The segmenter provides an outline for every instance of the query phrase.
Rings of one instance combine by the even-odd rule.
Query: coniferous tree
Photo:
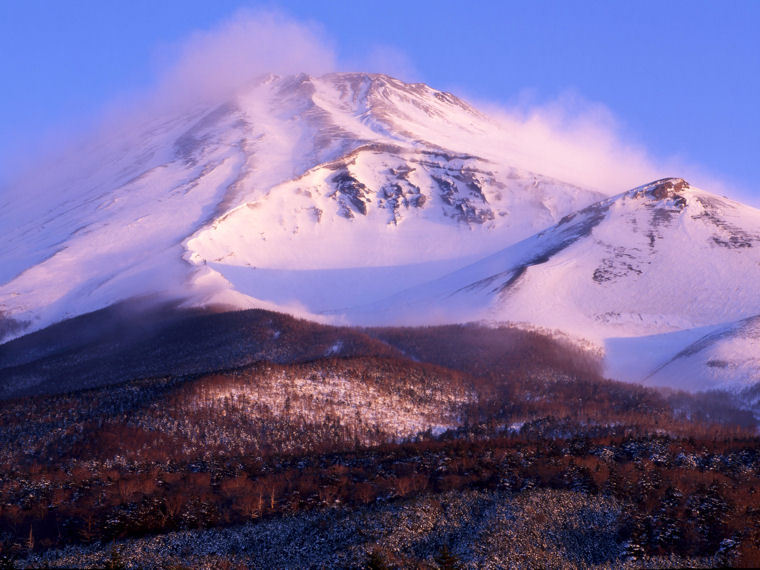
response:
[[[365,563],[365,570],[388,570],[389,567],[387,566],[383,557],[378,549],[375,549],[370,552],[366,562]]]
[[[462,568],[461,563],[458,558],[451,553],[448,546],[444,545],[438,555],[434,559],[441,570],[458,570]]]

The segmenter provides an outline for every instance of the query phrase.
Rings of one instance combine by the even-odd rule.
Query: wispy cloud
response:
[[[421,75],[410,57],[401,49],[395,46],[386,44],[378,44],[371,47],[367,53],[348,61],[342,61],[340,67],[373,73],[382,73],[404,81],[411,82],[419,81]]]
[[[269,72],[287,74],[304,72],[317,75],[334,70],[360,70],[386,73],[412,82],[422,76],[406,53],[393,45],[377,45],[366,54],[339,62],[332,41],[318,23],[295,20],[279,12],[242,10],[209,29],[196,31],[181,41],[161,48],[157,54],[156,76],[151,86],[122,96],[104,105],[91,124],[75,129],[64,129],[50,136],[44,150],[53,149],[57,155],[69,154],[81,141],[116,137],[120,130],[163,114],[181,112],[183,107],[206,101],[220,101],[255,78]],[[505,105],[474,101],[475,105],[503,124],[511,145],[519,147],[523,167],[570,182],[612,194],[662,176],[683,176],[700,186],[723,193],[725,186],[699,168],[676,157],[654,157],[642,143],[626,132],[621,123],[605,105],[588,101],[578,94],[566,93],[550,103],[537,103],[529,97],[518,98],[517,104]],[[23,177],[31,181],[30,171],[39,171],[39,149],[21,154],[29,157]],[[59,159],[57,176],[64,170],[80,169],[80,160]]]
[[[589,101],[577,93],[569,91],[549,102],[537,103],[529,95],[518,97],[517,102],[509,105],[501,105],[490,102],[475,102],[477,106],[502,124],[510,143],[518,147],[523,167],[550,176],[609,194],[614,194],[658,178],[669,176],[683,176],[693,183],[709,188],[719,184],[717,180],[676,156],[656,158],[646,147],[625,129],[623,123],[603,104]]]

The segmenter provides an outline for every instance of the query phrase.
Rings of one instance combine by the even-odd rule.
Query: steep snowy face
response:
[[[709,325],[743,318],[757,313],[760,305],[756,284],[760,275],[760,211],[690,187],[683,180],[671,180],[638,188],[611,202],[606,218],[592,229],[591,239],[564,253],[563,258],[575,257],[577,265],[572,279],[567,285],[572,305],[588,319],[583,327],[608,335],[617,330],[626,331],[621,335],[646,334]],[[532,279],[543,280],[541,272],[553,272],[547,265],[527,277],[526,287]],[[579,289],[585,284],[586,293]]]
[[[84,146],[72,157],[20,183],[0,209],[0,340],[137,295],[162,294],[190,298],[193,302],[286,308],[294,301],[312,312],[375,299],[449,271],[467,260],[521,239],[600,198],[599,194],[522,169],[519,148],[495,123],[455,97],[421,84],[407,84],[382,75],[333,74],[317,78],[307,76],[261,77],[228,101],[125,129],[119,137]]]
[[[580,225],[591,228],[588,234],[549,256],[545,263],[527,264],[521,276],[500,292],[496,314],[519,320],[533,319],[544,325],[596,337],[641,335],[709,325],[736,320],[760,312],[760,296],[756,293],[760,275],[760,211],[690,187],[683,180],[667,180],[641,187],[579,213],[580,221],[566,220],[542,236],[541,240],[550,250],[566,226]],[[526,306],[539,307],[531,313]]]
[[[30,331],[56,321],[101,307],[126,297],[160,291],[177,291],[187,279],[187,266],[182,260],[182,240],[213,217],[217,205],[223,200],[225,190],[241,165],[245,130],[232,115],[219,110],[213,114],[172,119],[149,125],[98,145],[85,146],[76,153],[10,191],[10,200],[0,210],[0,226],[4,238],[0,244],[0,310],[9,328],[15,322],[15,331]],[[69,160],[78,162],[74,168],[68,165]]]
[[[240,272],[241,267],[312,270],[407,264],[479,254],[530,234],[577,207],[599,199],[599,194],[517,168],[508,153],[490,144],[501,135],[488,119],[456,98],[421,84],[409,85],[385,76],[358,74],[336,74],[317,79],[305,76],[275,80],[241,97],[238,103],[249,124],[258,125],[258,139],[251,151],[252,165],[236,183],[236,205],[186,242],[191,263],[213,262]]]

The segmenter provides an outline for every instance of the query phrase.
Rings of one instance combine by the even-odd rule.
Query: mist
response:
[[[284,75],[299,73],[320,75],[337,69],[335,49],[318,23],[297,21],[277,11],[256,11],[244,9],[208,29],[198,30],[178,42],[157,46],[151,63],[154,79],[146,86],[139,86],[103,103],[88,116],[72,123],[55,125],[37,137],[34,143],[17,149],[12,157],[5,157],[0,165],[0,203],[23,196],[27,200],[55,198],[49,190],[54,187],[66,187],[69,181],[88,178],[103,160],[103,148],[137,137],[152,124],[185,114],[202,106],[221,104],[247,84],[269,73]]]

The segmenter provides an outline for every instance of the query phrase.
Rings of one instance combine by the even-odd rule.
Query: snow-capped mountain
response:
[[[204,303],[277,308],[298,306],[312,312],[375,299],[443,273],[472,258],[529,235],[599,198],[600,194],[521,169],[519,142],[482,114],[455,97],[420,84],[407,84],[382,75],[334,74],[325,76],[263,77],[226,102],[124,131],[122,136],[78,149],[76,166],[68,177],[53,171],[22,183],[0,210],[0,317],[6,338],[137,295],[163,293]]]
[[[554,330],[588,341],[606,353],[609,374],[624,379],[699,388],[759,381],[754,319],[760,312],[760,211],[695,188],[679,178],[661,180],[612,197],[531,171],[515,134],[456,97],[421,84],[409,84],[381,75],[347,73],[322,76],[263,76],[226,101],[124,129],[122,135],[79,148],[75,164],[46,169],[10,190],[0,210],[0,342],[136,296],[158,295],[186,299],[188,304],[267,308],[350,324],[420,324],[484,320],[506,321]]]

